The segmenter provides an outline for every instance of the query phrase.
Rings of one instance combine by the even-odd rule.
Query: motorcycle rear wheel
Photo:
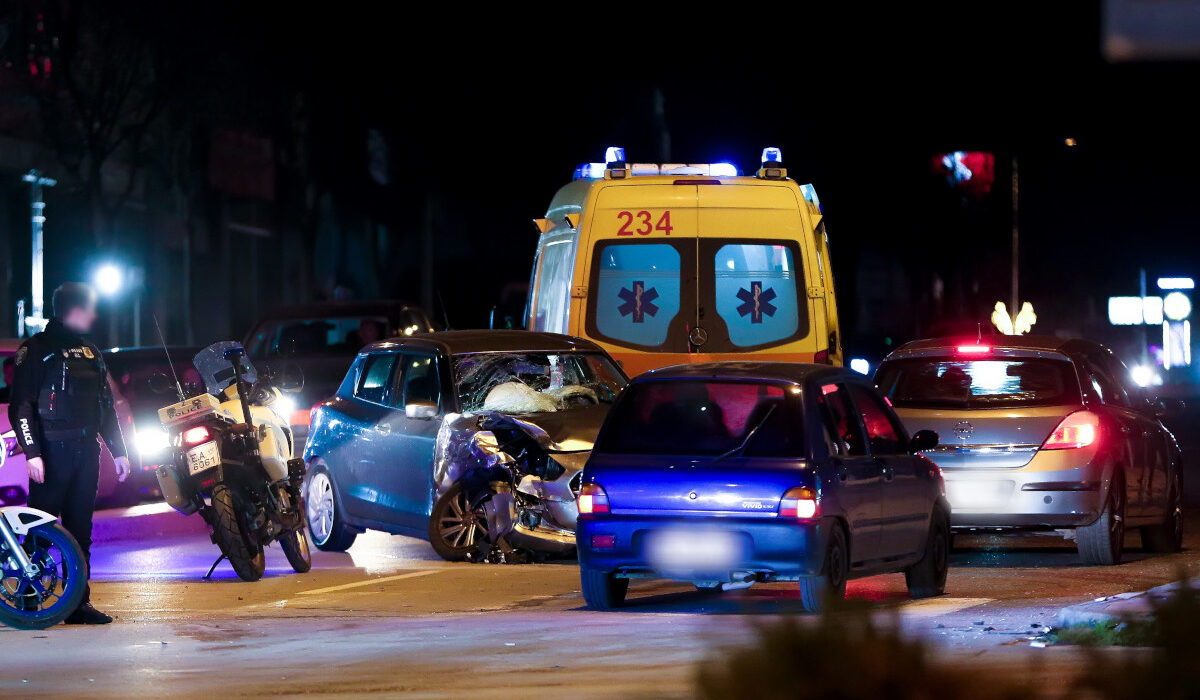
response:
[[[215,516],[214,531],[216,542],[240,578],[246,581],[252,582],[261,579],[265,571],[265,555],[261,545],[252,547],[246,535],[248,528],[232,491],[227,486],[217,486],[213,491],[211,500]]]
[[[4,565],[0,577],[0,623],[18,629],[31,630],[44,629],[57,625],[78,608],[86,591],[88,574],[88,568],[83,552],[74,538],[59,523],[49,523],[33,528],[20,542],[34,561],[43,567],[43,574],[37,581],[44,587],[49,585],[46,598],[33,605],[37,609],[28,609],[23,593],[28,591],[31,583],[21,572]],[[11,561],[2,542],[0,542],[0,560]]]
[[[312,568],[311,553],[308,540],[303,528],[283,534],[277,539],[295,573],[306,573]]]

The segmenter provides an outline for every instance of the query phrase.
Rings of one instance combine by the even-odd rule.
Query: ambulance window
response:
[[[591,302],[592,319],[599,334],[614,341],[650,347],[662,346],[666,340],[670,324],[680,311],[681,275],[681,257],[679,251],[669,244],[609,243],[602,247],[597,257],[596,291]]]
[[[792,338],[799,330],[801,317],[806,316],[800,306],[797,281],[801,276],[795,265],[793,251],[789,246],[772,244],[728,244],[719,248],[715,255],[715,281],[716,311],[728,326],[730,340],[735,347],[756,346]]]
[[[565,239],[547,243],[541,252],[534,293],[534,318],[532,319],[531,330],[558,333],[567,333],[571,286],[574,271],[574,240]]]

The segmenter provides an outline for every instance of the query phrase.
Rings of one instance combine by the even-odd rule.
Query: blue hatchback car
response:
[[[804,608],[814,612],[831,600],[843,597],[848,578],[890,572],[904,572],[911,596],[933,596],[945,591],[950,515],[939,467],[919,453],[937,446],[937,433],[922,430],[910,438],[896,414],[865,377],[827,365],[772,363],[715,363],[670,367],[643,374],[631,382],[607,416],[585,470],[578,505],[577,545],[584,598],[592,609],[609,609],[623,604],[631,578],[666,578],[691,582],[702,589],[741,587],[755,582],[798,581]]]

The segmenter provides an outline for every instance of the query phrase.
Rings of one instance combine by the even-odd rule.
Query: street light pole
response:
[[[1019,184],[1018,175],[1018,159],[1015,151],[1012,158],[1011,188],[1012,194],[1012,246],[1011,273],[1011,303],[1008,310],[1014,321],[1014,326],[1019,307],[1019,246],[1018,205]]]
[[[44,311],[44,225],[45,219],[44,210],[45,206],[42,187],[54,187],[57,183],[55,179],[44,177],[37,169],[32,169],[22,176],[22,180],[31,184],[31,224],[32,246],[31,285],[31,313],[24,318],[23,325],[36,331],[44,329],[46,322]],[[23,327],[20,331],[25,332]]]

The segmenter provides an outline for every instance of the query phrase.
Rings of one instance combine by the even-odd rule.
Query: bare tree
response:
[[[46,88],[39,91],[41,111],[47,138],[63,167],[80,181],[91,210],[93,237],[98,248],[113,247],[116,219],[135,189],[153,125],[168,102],[170,77],[157,43],[143,29],[146,25],[105,3],[61,0],[46,5],[46,22],[55,32],[53,66],[45,74]]]

